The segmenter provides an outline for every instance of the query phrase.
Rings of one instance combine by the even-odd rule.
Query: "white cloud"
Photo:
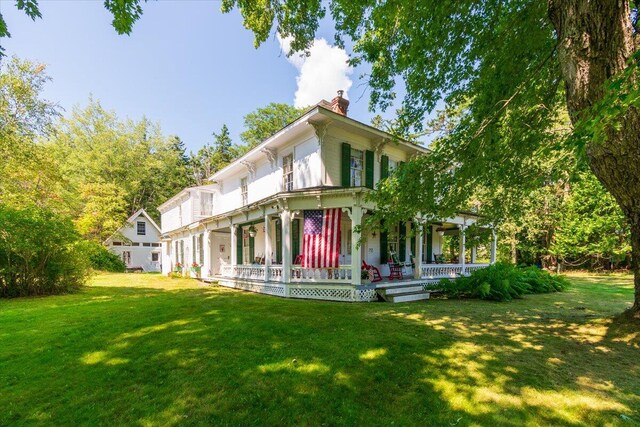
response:
[[[297,85],[294,102],[295,107],[302,107],[315,104],[322,99],[330,100],[336,96],[337,90],[344,90],[346,99],[349,90],[353,83],[350,77],[354,70],[347,64],[348,56],[343,49],[328,44],[326,39],[315,39],[309,51],[309,57],[297,52],[286,59],[295,66],[299,73],[296,79]],[[282,50],[285,54],[289,52],[290,38],[282,38],[278,35],[278,39]]]

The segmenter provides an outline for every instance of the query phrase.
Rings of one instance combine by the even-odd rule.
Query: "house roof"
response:
[[[103,243],[106,244],[117,234],[124,228],[126,224],[132,224],[141,215],[145,217],[158,232],[158,234],[161,234],[161,229],[142,207],[129,217],[126,222],[113,233],[110,237],[106,239]]]
[[[344,116],[333,111],[325,106],[328,101],[322,101],[308,110],[296,119],[233,162],[215,173],[209,179],[209,181],[214,181],[225,176],[230,171],[235,168],[244,161],[246,161],[262,153],[264,149],[276,143],[288,134],[295,133],[295,128],[299,128],[304,124],[311,124],[334,123],[353,128],[365,133],[378,137],[383,141],[394,143],[405,148],[425,154],[431,152],[427,148],[423,147],[361,122],[347,116]]]
[[[379,138],[381,142],[394,143],[406,149],[427,155],[431,151],[423,146],[415,144],[352,118],[337,113],[328,108],[330,102],[323,100],[311,107],[296,119],[291,122],[277,132],[249,151],[212,175],[208,178],[208,182],[214,182],[222,178],[243,163],[263,154],[266,148],[276,144],[288,137],[307,131],[307,124],[313,125],[330,123],[356,130],[360,133]],[[157,207],[160,211],[192,190],[200,188],[207,188],[204,186],[186,188]]]

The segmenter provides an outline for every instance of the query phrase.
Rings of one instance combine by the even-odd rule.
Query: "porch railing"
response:
[[[291,278],[291,282],[320,282],[343,283],[351,283],[351,265],[341,265],[337,268],[305,268],[297,265],[292,267]]]
[[[300,266],[291,266],[291,282],[318,282],[349,283],[351,280],[351,265],[342,265],[337,268],[304,268]],[[264,280],[276,282],[282,281],[283,271],[283,267],[279,265],[264,266],[264,265],[224,265],[220,267],[222,277],[258,280]]]
[[[337,268],[304,268],[298,265],[291,266],[291,282],[313,282],[336,283],[351,283],[351,265],[341,265]],[[283,273],[283,267],[279,265],[263,266],[265,265],[222,265],[220,274],[224,277],[243,279],[260,280],[274,282],[282,281]],[[426,264],[421,266],[421,279],[455,278],[463,275],[463,268],[462,264]],[[464,275],[468,275],[477,270],[489,266],[489,264],[477,264],[465,264],[464,269]]]
[[[458,277],[463,274],[463,268],[462,264],[427,264],[421,266],[421,279],[452,278]],[[464,269],[464,275],[468,275],[477,270],[489,266],[489,264],[477,264],[465,264]]]

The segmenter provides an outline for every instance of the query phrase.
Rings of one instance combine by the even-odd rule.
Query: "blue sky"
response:
[[[346,79],[354,82],[348,93],[351,102],[349,116],[368,123],[373,114],[368,112],[368,94],[358,78],[364,70],[357,69],[347,76],[339,63],[340,53],[323,43],[317,43],[318,51],[312,53],[313,62],[302,64],[288,58],[282,53],[281,42],[274,36],[258,49],[253,48],[253,34],[243,27],[239,13],[224,14],[220,13],[220,1],[164,1],[145,3],[143,18],[137,22],[130,37],[117,35],[111,24],[111,16],[99,1],[40,1],[43,18],[33,22],[14,6],[14,1],[0,0],[0,11],[8,24],[12,37],[0,41],[9,56],[13,55],[47,64],[48,73],[53,79],[44,94],[47,99],[58,102],[68,112],[75,105],[85,105],[90,94],[106,108],[115,110],[121,118],[128,117],[138,119],[145,115],[150,119],[160,123],[165,133],[179,135],[190,150],[198,150],[224,122],[229,126],[235,141],[239,141],[243,115],[270,102],[294,103],[296,96],[305,96],[298,92],[297,77],[302,79],[300,90],[309,98],[321,93],[330,100]],[[330,23],[325,23],[318,35],[329,41],[333,39]],[[314,84],[323,74],[325,81]]]

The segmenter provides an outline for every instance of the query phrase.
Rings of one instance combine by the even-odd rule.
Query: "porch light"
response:
[[[444,236],[445,232],[444,230],[438,230],[437,233],[440,237]]]
[[[251,225],[248,230],[250,237],[254,238],[256,236],[257,232],[256,228],[252,225]]]

